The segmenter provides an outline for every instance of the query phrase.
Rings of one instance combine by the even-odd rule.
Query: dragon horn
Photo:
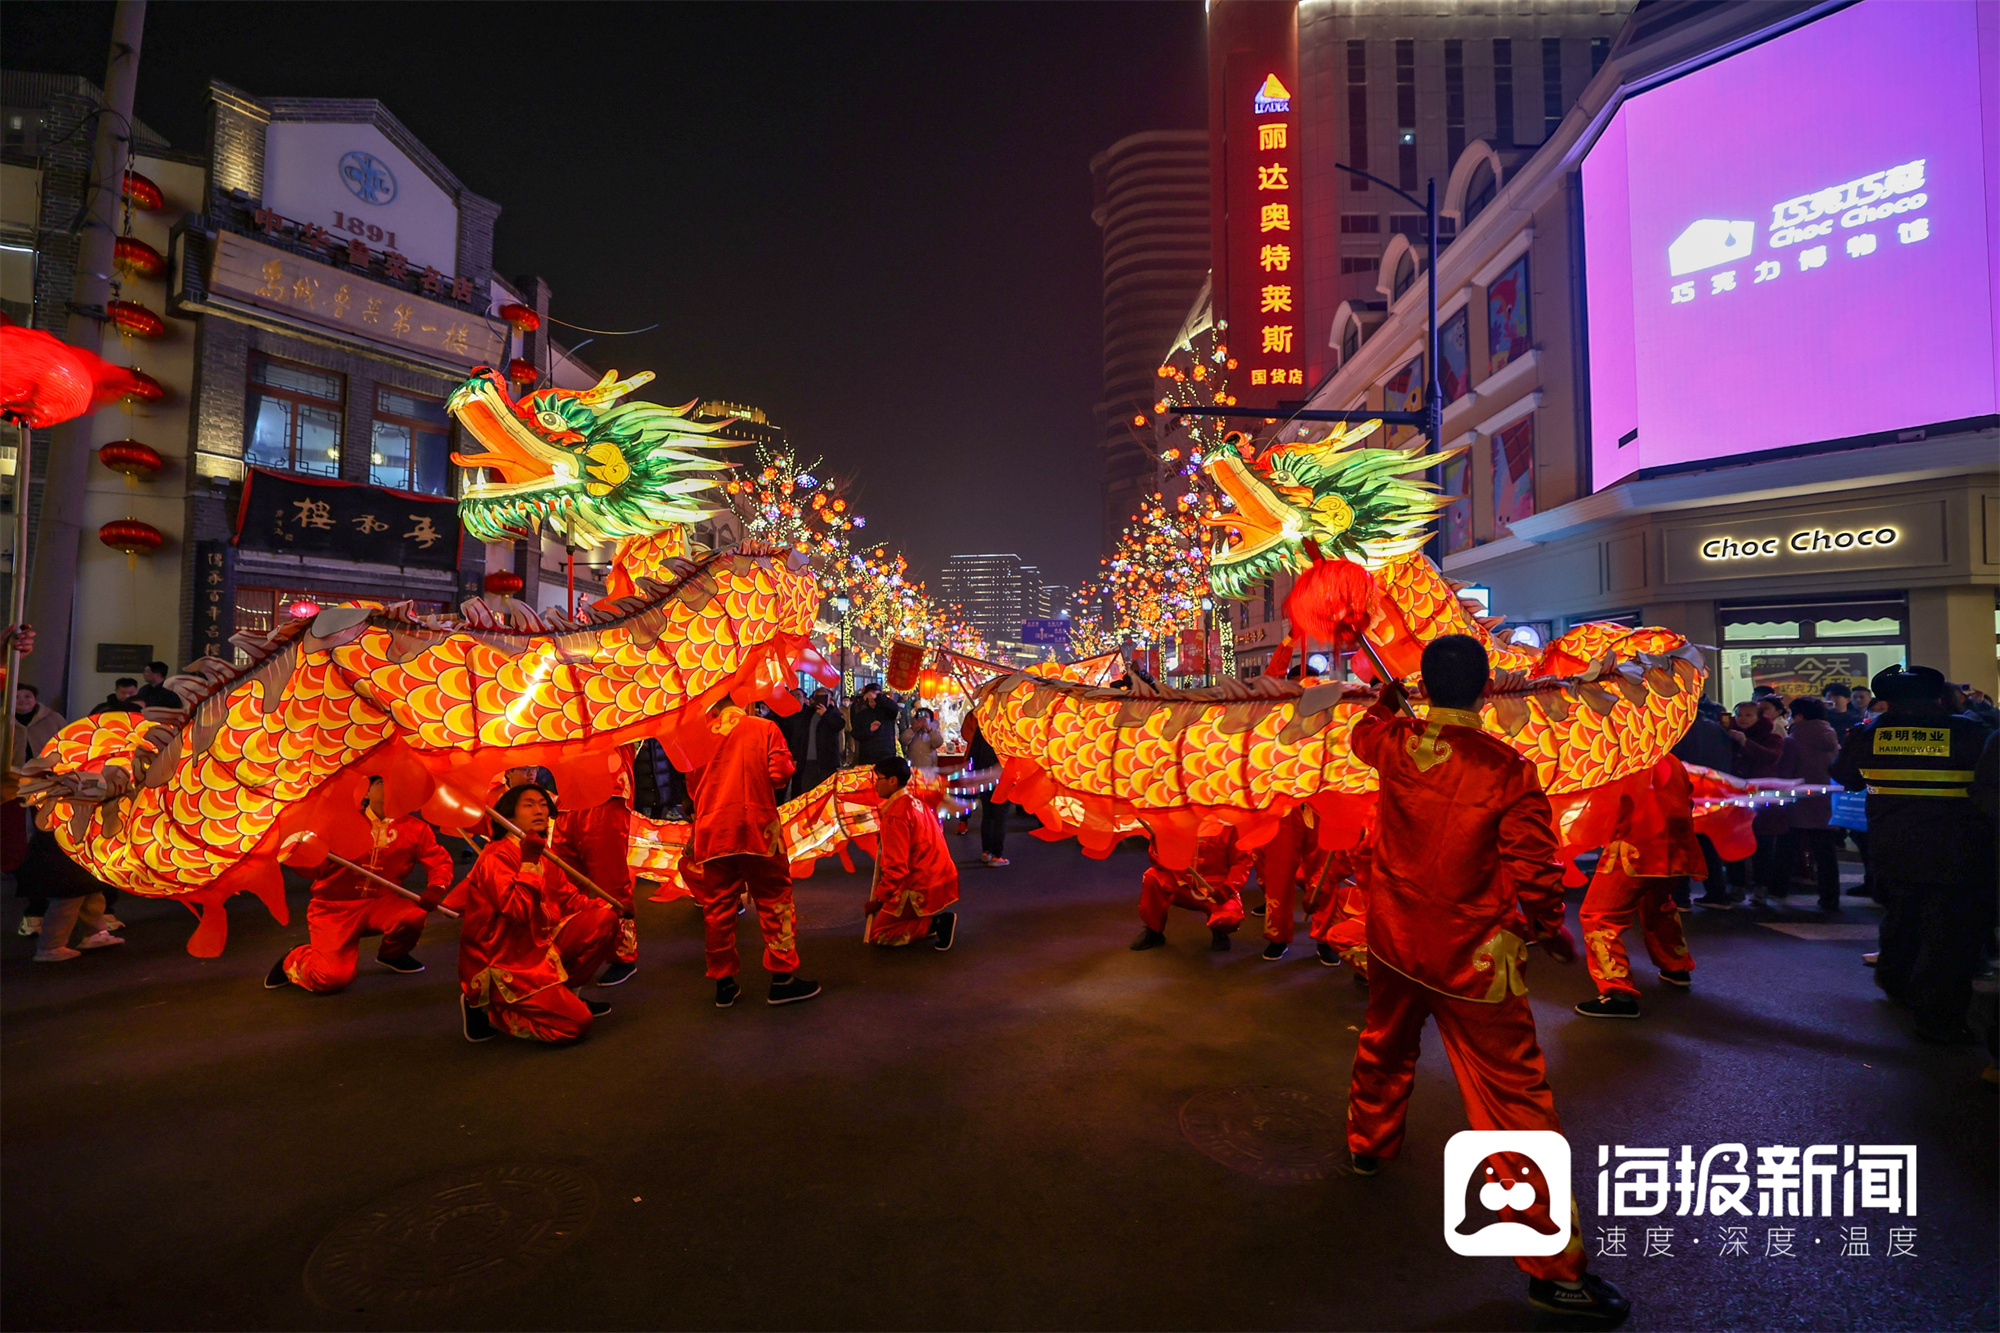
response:
[[[650,382],[655,377],[651,371],[639,372],[629,379],[619,380],[617,371],[611,370],[606,373],[596,386],[577,395],[577,400],[587,406],[595,407],[610,403]]]

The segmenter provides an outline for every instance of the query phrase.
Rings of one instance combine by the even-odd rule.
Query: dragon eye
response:
[[[537,414],[537,422],[546,429],[553,431],[563,431],[568,429],[568,423],[560,414],[552,410],[543,410]]]

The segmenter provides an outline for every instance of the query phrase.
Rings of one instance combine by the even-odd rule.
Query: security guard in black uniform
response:
[[[1969,791],[1986,735],[1978,723],[1947,712],[1947,683],[1941,673],[1928,667],[1890,668],[1875,675],[1870,687],[1890,708],[1870,725],[1850,732],[1831,771],[1832,779],[1850,790],[1865,788],[1870,857],[1886,912],[1881,925],[1876,981],[1888,995],[1914,1009],[1921,1039],[1954,1043],[1972,1040],[1966,1021],[1981,948],[1982,886],[1977,882],[1988,862],[1985,830]]]

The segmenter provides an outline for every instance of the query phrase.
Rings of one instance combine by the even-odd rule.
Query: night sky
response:
[[[510,277],[538,272],[552,284],[557,318],[604,330],[663,324],[648,335],[598,339],[580,353],[596,367],[656,371],[653,399],[723,398],[764,407],[804,457],[859,470],[869,538],[901,546],[927,576],[952,552],[1016,551],[1056,581],[1075,582],[1097,568],[1099,467],[1093,406],[1101,391],[1100,235],[1093,223],[1089,158],[1125,134],[1206,124],[1201,4],[683,5],[203,4],[154,2],[148,14],[136,112],[179,149],[203,148],[206,81],[213,75],[252,94],[379,98],[472,189],[501,203],[496,267]],[[6,4],[6,67],[104,77],[110,4]]]

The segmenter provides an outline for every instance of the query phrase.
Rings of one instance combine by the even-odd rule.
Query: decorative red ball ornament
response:
[[[518,385],[531,385],[539,379],[539,372],[531,362],[521,358],[514,358],[508,364],[508,379]]]
[[[130,382],[124,391],[124,397],[136,401],[155,403],[163,401],[167,396],[168,390],[147,373],[134,369],[128,369]]]
[[[124,474],[128,486],[135,485],[138,480],[151,480],[163,470],[166,460],[150,446],[134,440],[119,440],[103,446],[96,452],[100,462],[109,469]]]
[[[0,325],[0,420],[37,429],[59,424],[103,407],[131,391],[136,382],[131,371],[106,363],[89,352],[65,344],[45,331],[8,324]]]
[[[524,334],[538,330],[541,325],[541,318],[533,309],[518,303],[508,303],[501,306],[497,313],[512,326],[516,333]]]
[[[121,236],[115,241],[113,265],[130,276],[145,278],[157,277],[164,271],[166,264],[165,258],[160,252],[144,242],[129,236]]]
[[[510,597],[522,591],[526,584],[521,575],[508,570],[499,570],[486,574],[483,584],[485,592],[502,597]]]
[[[1356,562],[1343,558],[1318,559],[1298,577],[1286,600],[1285,611],[1294,628],[1310,638],[1330,642],[1343,652],[1355,648],[1368,623],[1375,585],[1368,571]]]
[[[125,553],[128,558],[128,567],[135,567],[138,554],[155,552],[166,543],[164,534],[150,524],[134,519],[127,518],[104,524],[99,531],[100,541],[107,546]]]
[[[287,605],[287,613],[292,617],[298,619],[310,619],[318,615],[322,609],[319,604],[308,598],[301,598]]]
[[[107,302],[106,311],[110,320],[122,334],[149,339],[158,338],[166,331],[163,319],[142,304],[120,300]]]
[[[137,172],[128,170],[124,178],[123,187],[124,196],[134,207],[147,212],[157,211],[163,207],[164,199],[161,188],[147,177]]]

